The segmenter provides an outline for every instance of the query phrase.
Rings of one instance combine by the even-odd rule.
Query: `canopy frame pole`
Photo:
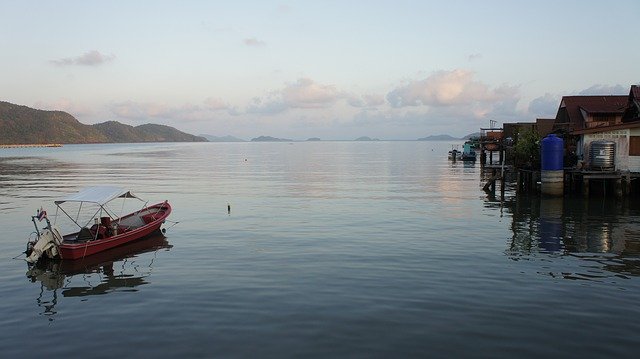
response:
[[[80,202],[80,203],[77,215],[75,220],[76,224],[79,219],[79,216],[82,208],[83,202]]]
[[[57,207],[75,224],[80,228],[82,228],[79,223],[70,216],[63,208],[58,205]]]
[[[102,209],[102,206],[98,206],[100,207],[89,220],[85,225],[85,228],[89,223],[90,225],[91,220],[95,219],[98,214]]]

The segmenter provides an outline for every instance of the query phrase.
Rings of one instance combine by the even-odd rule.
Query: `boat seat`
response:
[[[76,240],[82,242],[92,240],[94,237],[92,233],[89,228],[85,227],[82,227],[78,233],[77,238]]]

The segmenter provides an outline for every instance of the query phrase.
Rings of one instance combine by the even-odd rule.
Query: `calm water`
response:
[[[56,149],[0,149],[0,297],[0,351],[3,357],[85,356],[111,358],[131,355],[147,357],[434,357],[442,356],[521,357],[561,356],[570,357],[636,356],[640,344],[640,205],[636,201],[518,198],[508,189],[506,201],[488,197],[482,190],[480,167],[446,160],[449,143],[411,142],[315,142],[311,143],[146,144],[134,145],[71,145]],[[55,263],[30,271],[24,261],[12,259],[23,251],[32,226],[29,217],[42,205],[52,213],[53,200],[87,185],[120,184],[153,203],[168,199],[175,209],[170,219],[180,222],[166,233],[78,263]]]

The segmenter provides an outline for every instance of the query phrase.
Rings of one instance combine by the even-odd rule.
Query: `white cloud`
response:
[[[334,87],[336,86],[320,84],[308,78],[300,78],[296,82],[286,84],[284,88],[272,92],[263,97],[255,97],[247,107],[247,113],[252,113],[268,115],[278,114],[289,109],[316,109],[327,108],[333,105],[339,100],[346,97]]]
[[[459,69],[451,71],[438,71],[425,79],[413,81],[392,91],[387,95],[387,99],[393,107],[416,106],[449,106],[482,102],[488,102],[500,99],[500,92],[505,92],[503,88],[498,91],[489,89],[488,86],[478,81],[473,81],[474,73],[470,71]]]
[[[319,108],[326,107],[334,103],[339,99],[343,97],[337,90],[335,86],[331,85],[325,85],[319,84],[308,78],[302,78],[292,84],[288,84],[282,91],[282,97],[284,101],[289,107],[296,108]]]
[[[470,54],[468,57],[468,61],[471,61],[478,60],[482,58],[482,54],[480,53],[473,53],[475,54]]]
[[[187,103],[180,106],[171,106],[164,104],[152,102],[144,102],[126,101],[124,102],[114,103],[108,106],[108,110],[118,118],[136,122],[146,122],[152,121],[170,122],[171,120],[182,121],[205,121],[211,119],[213,112],[205,108]]]
[[[251,103],[247,106],[246,111],[248,113],[266,115],[273,115],[281,113],[285,111],[289,107],[279,99],[272,99],[264,101],[260,98],[256,97],[253,98]]]
[[[255,38],[247,38],[243,40],[243,42],[246,46],[255,47],[265,46],[265,42],[257,39]]]
[[[367,94],[361,96],[353,95],[349,96],[347,100],[350,106],[357,107],[366,107],[370,108],[384,105],[386,102],[384,96],[378,95],[373,95]]]
[[[63,111],[68,113],[77,118],[86,116],[90,116],[94,114],[94,111],[87,106],[78,103],[66,98],[63,98],[50,102],[39,101],[34,104],[34,107],[40,109],[52,111]]]
[[[412,81],[389,92],[386,98],[393,108],[413,107],[424,108],[431,118],[436,112],[442,117],[447,117],[451,118],[458,117],[478,119],[502,119],[511,121],[518,115],[516,107],[520,99],[519,88],[516,86],[504,85],[492,89],[487,85],[479,81],[474,80],[474,73],[466,70],[458,69],[450,71],[439,71],[424,79]]]
[[[283,14],[289,13],[292,10],[290,6],[285,4],[280,4],[276,9],[277,12]]]
[[[628,95],[630,86],[614,85],[608,85],[596,84],[588,88],[579,92],[580,95]]]
[[[87,52],[82,55],[74,57],[69,57],[56,60],[51,60],[50,62],[55,65],[60,66],[68,66],[72,65],[87,66],[98,66],[115,60],[115,55],[105,55],[95,50]]]
[[[210,97],[206,99],[205,99],[204,103],[207,107],[209,109],[213,111],[225,110],[230,108],[229,104],[225,102],[222,99],[218,98]]]
[[[538,118],[546,118],[555,117],[557,112],[560,101],[560,97],[556,96],[547,93],[543,96],[537,97],[531,101],[528,107],[528,112],[534,116]]]

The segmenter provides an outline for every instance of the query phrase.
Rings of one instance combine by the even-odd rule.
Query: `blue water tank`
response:
[[[541,141],[541,169],[544,171],[550,171],[563,170],[563,154],[564,146],[563,139],[558,137],[554,134],[550,134]]]

